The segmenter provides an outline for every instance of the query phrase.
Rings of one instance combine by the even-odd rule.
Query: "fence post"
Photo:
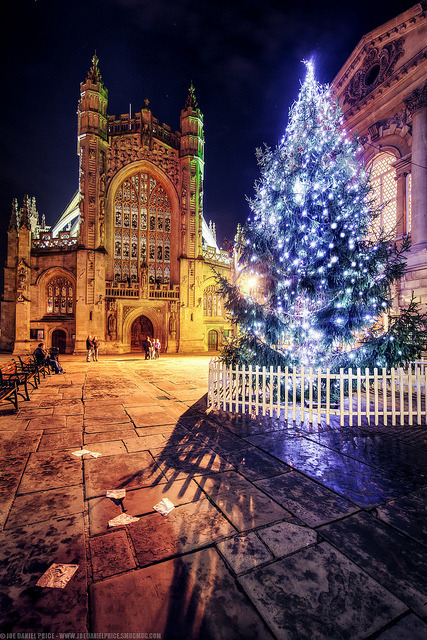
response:
[[[262,402],[263,414],[261,415],[265,416],[266,414],[266,368],[267,367],[263,366],[262,373]]]
[[[326,422],[327,426],[330,426],[330,370],[331,369],[327,368],[326,375]]]
[[[340,426],[344,426],[345,422],[344,421],[345,414],[344,401],[344,369],[340,368],[339,376],[340,396]]]
[[[248,389],[249,397],[248,406],[249,414],[252,414],[252,399],[253,379],[253,374],[252,365],[250,365],[249,368],[249,380]]]
[[[370,370],[367,368],[365,368],[365,380],[366,402],[366,412],[368,424],[370,425],[370,418],[371,414],[370,409]]]
[[[256,368],[256,374],[255,372],[256,378],[256,386],[255,407],[256,415],[260,414],[259,413],[259,373],[260,373],[259,369],[259,365],[257,365]]]
[[[305,409],[304,405],[305,399],[305,372],[304,367],[305,366],[301,365],[300,370],[300,380],[301,396],[300,405],[301,403],[300,420],[302,424],[304,421],[304,413]]]
[[[357,377],[357,422],[358,426],[361,426],[362,411],[361,410],[361,371],[359,367],[358,367],[356,371]]]
[[[391,370],[391,374],[390,378],[391,382],[391,398],[392,406],[391,410],[392,414],[392,426],[396,426],[396,386],[397,382],[396,375],[396,371],[393,367]]]
[[[294,366],[293,369],[292,375],[293,395],[292,405],[293,412],[293,422],[296,422],[296,371]]]
[[[222,407],[224,411],[226,411],[226,407],[227,381],[227,367],[225,363],[224,363],[222,367]]]
[[[309,366],[309,424],[313,424],[313,368]]]
[[[274,377],[273,368],[274,367],[270,366],[270,402],[269,413],[271,418],[273,414],[273,402],[274,382]]]
[[[279,364],[278,368],[277,381],[277,397],[276,395],[277,403],[277,417],[280,418],[281,408],[281,368]]]
[[[379,423],[378,417],[378,369],[374,367],[374,408],[375,425],[376,427]]]
[[[243,364],[241,374],[242,372],[242,414],[246,413],[245,412],[246,400],[245,402],[246,394],[246,371],[245,364],[244,366]]]
[[[288,387],[288,383],[289,369],[287,365],[285,368],[285,419],[287,422],[288,418],[288,398],[289,392]]]
[[[405,420],[404,399],[404,393],[405,375],[403,367],[399,367],[399,380],[400,402],[400,423],[401,427],[403,425]]]
[[[317,415],[318,425],[321,425],[321,403],[322,399],[321,388],[321,382],[322,378],[321,374],[321,370],[320,366],[317,370],[317,409],[318,407]]]
[[[387,426],[388,413],[387,394],[387,381],[386,368],[383,367],[382,372],[382,376],[383,398],[383,421],[385,426]]]
[[[413,415],[412,398],[413,392],[412,394],[413,386],[412,369],[411,364],[408,369],[408,423],[411,427],[413,424]]]
[[[349,426],[353,426],[353,408],[352,387],[352,379],[353,377],[352,372],[352,368],[348,368],[348,400],[349,422]]]

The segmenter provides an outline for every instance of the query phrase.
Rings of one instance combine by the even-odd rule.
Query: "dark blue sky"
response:
[[[330,83],[362,36],[415,4],[401,0],[361,0],[357,2],[288,0],[14,0],[8,7],[8,17],[3,23],[1,45],[1,79],[2,83],[1,118],[0,253],[3,266],[6,243],[5,235],[13,196],[21,202],[24,194],[36,197],[39,212],[51,223],[58,217],[77,188],[76,115],[80,83],[85,77],[96,49],[103,80],[109,92],[108,114],[117,114],[141,109],[147,97],[155,117],[178,129],[180,111],[185,102],[189,85],[193,81],[205,124],[205,217],[216,222],[219,239],[233,238],[237,222],[245,220],[248,214],[247,196],[251,197],[258,173],[254,149],[264,144],[275,145],[284,132],[289,108],[297,96],[304,69],[301,60],[314,57],[317,79]]]

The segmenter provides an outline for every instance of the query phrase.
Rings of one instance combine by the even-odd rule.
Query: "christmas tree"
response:
[[[252,214],[236,238],[236,280],[231,284],[218,275],[218,282],[233,323],[238,327],[236,337],[227,342],[222,353],[223,361],[263,365],[305,365],[337,368],[341,366],[396,366],[406,358],[418,356],[427,336],[423,318],[413,300],[406,314],[407,323],[398,319],[390,321],[387,332],[380,328],[378,321],[392,306],[391,285],[403,275],[409,242],[405,237],[398,246],[378,228],[369,177],[361,160],[362,150],[357,141],[346,132],[340,107],[330,88],[316,82],[312,63],[306,62],[307,72],[298,99],[291,109],[285,135],[274,151],[267,147],[257,152],[261,176],[255,187],[255,196],[250,202]]]

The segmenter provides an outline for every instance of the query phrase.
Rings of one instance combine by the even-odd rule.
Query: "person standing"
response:
[[[149,336],[148,335],[144,344],[145,354],[145,358],[146,360],[151,358],[151,352],[152,344],[151,340]]]
[[[93,346],[92,336],[90,335],[89,334],[86,341],[87,357],[87,362],[90,362],[91,357],[93,350],[94,347]]]
[[[157,359],[159,358],[161,344],[158,338],[156,338],[154,342],[154,358]]]
[[[99,341],[95,335],[92,340],[93,348],[93,359],[94,361],[98,361],[98,357]]]

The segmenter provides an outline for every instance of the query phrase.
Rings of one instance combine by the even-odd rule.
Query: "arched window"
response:
[[[221,297],[217,292],[214,285],[210,285],[204,290],[203,299],[203,315],[208,317],[217,316],[221,316],[222,312],[221,305]]]
[[[381,212],[374,224],[374,229],[382,228],[387,234],[395,230],[397,222],[397,192],[396,171],[392,165],[397,159],[388,153],[381,153],[375,157],[370,166],[371,176],[371,182],[374,190],[375,198],[374,203],[376,207],[382,206]]]
[[[46,297],[47,301],[46,308],[46,312],[49,314],[61,315],[66,314],[73,314],[74,306],[74,293],[72,283],[66,278],[62,276],[56,276],[49,281],[46,288]]]
[[[171,207],[167,194],[161,184],[152,176],[144,172],[140,172],[123,181],[117,191],[114,204],[115,219],[114,246],[115,261],[114,270],[114,276],[116,280],[126,280],[130,274],[131,281],[139,281],[141,267],[148,267],[149,283],[170,281]]]

